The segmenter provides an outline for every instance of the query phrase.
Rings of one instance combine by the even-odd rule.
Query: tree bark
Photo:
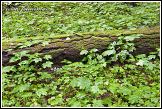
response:
[[[16,40],[12,39],[8,40],[2,40],[2,63],[3,65],[7,65],[9,64],[9,60],[13,53],[25,50],[30,50],[31,52],[29,53],[35,53],[48,54],[52,55],[54,60],[54,63],[59,63],[61,60],[66,59],[73,61],[78,61],[81,57],[79,53],[80,53],[80,51],[84,49],[89,50],[93,48],[97,48],[99,51],[103,51],[107,46],[108,44],[117,39],[120,35],[139,34],[143,34],[143,37],[135,40],[135,45],[137,49],[134,54],[143,53],[147,53],[151,51],[152,51],[156,50],[154,49],[160,47],[160,28],[161,27],[157,26],[155,27],[138,29],[130,31],[131,30],[114,30],[103,32],[84,33],[68,35],[64,35],[44,38],[40,37],[32,38],[32,37]],[[18,49],[18,43],[26,43],[24,42],[32,40],[40,40],[43,42],[44,40],[49,41],[49,44],[43,47],[41,43],[35,44],[29,47],[20,49],[19,47]],[[7,51],[8,49],[12,49],[11,51]]]

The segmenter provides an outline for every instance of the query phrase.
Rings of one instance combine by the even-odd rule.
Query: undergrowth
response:
[[[75,3],[69,2],[19,2],[13,3],[6,5],[4,2],[2,5],[3,12],[2,17],[2,33],[4,38],[9,38],[32,37],[50,37],[48,36],[54,37],[58,34],[71,34],[81,32],[91,32],[111,30],[120,29],[128,29],[133,30],[137,28],[150,27],[155,26],[160,24],[160,2],[137,2],[135,7],[128,3],[118,2],[86,2],[88,3],[82,2]],[[32,9],[39,9],[33,12]]]
[[[33,106],[40,107],[40,106],[47,107],[54,107],[58,106],[65,107],[156,107],[160,106],[160,52],[158,48],[155,52],[150,52],[149,54],[145,54],[133,55],[133,52],[136,50],[135,45],[133,42],[135,38],[140,38],[141,35],[137,34],[126,36],[120,36],[117,41],[115,41],[108,45],[106,50],[102,53],[97,50],[99,49],[83,50],[79,54],[85,56],[81,62],[73,62],[66,60],[62,61],[65,65],[59,69],[49,73],[46,69],[52,69],[53,61],[52,63],[52,58],[49,54],[42,57],[39,53],[30,54],[29,51],[24,51],[13,54],[15,55],[10,59],[10,63],[15,62],[19,64],[13,65],[3,66],[2,81],[2,102],[3,106],[8,107],[15,107],[24,106],[29,107]]]

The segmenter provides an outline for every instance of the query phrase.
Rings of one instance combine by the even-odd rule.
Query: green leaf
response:
[[[29,64],[29,61],[27,60],[23,60],[25,61],[21,61],[19,64],[21,67],[21,65],[25,65]]]
[[[30,92],[23,92],[23,94],[21,96],[24,98],[32,97],[34,95]]]
[[[91,87],[91,91],[94,93],[98,93],[100,91],[97,85]]]
[[[14,86],[13,92],[22,92],[26,90],[29,90],[30,86],[29,82],[28,84],[24,84],[18,85],[15,87]]]
[[[98,51],[98,49],[94,48],[95,49],[91,49],[90,52],[93,53]]]
[[[52,59],[51,55],[45,55],[44,58],[45,59],[47,60]]]
[[[147,69],[153,70],[154,67],[155,69],[156,65],[151,63],[152,62],[148,62],[144,64],[147,66]]]
[[[108,47],[108,49],[114,49],[117,43],[118,42],[114,41],[111,43],[110,44]]]
[[[104,59],[103,58],[102,55],[97,55],[97,59],[100,60]]]
[[[52,105],[52,106],[56,106],[63,103],[62,95],[60,94],[55,97],[52,97],[48,99],[48,103]]]
[[[80,53],[80,55],[85,55],[89,52],[86,50],[82,50]]]
[[[150,60],[157,58],[156,57],[156,55],[149,55],[148,58]]]
[[[136,56],[137,59],[141,59],[146,58],[146,54],[141,54]]]
[[[143,66],[145,62],[144,60],[139,60],[136,64],[136,65]]]
[[[108,56],[116,53],[116,51],[114,50],[107,50],[103,52],[102,55],[104,56]]]
[[[132,34],[134,35],[130,35],[123,38],[127,41],[132,41],[137,38],[140,38],[141,34]]]
[[[29,57],[30,60],[32,60],[40,57],[40,54],[38,53],[33,53],[35,54],[30,54]]]
[[[81,103],[78,101],[76,101],[72,103],[71,106],[72,107],[81,107]]]
[[[21,57],[16,56],[12,57],[9,61],[10,62],[15,62],[21,59]]]
[[[102,100],[98,100],[94,99],[93,102],[93,107],[103,107]]]
[[[129,88],[125,87],[120,87],[118,91],[118,92],[123,94],[124,95],[131,95],[131,90]]]
[[[47,62],[42,64],[43,66],[43,68],[47,68],[50,67],[48,68],[52,67],[52,65],[53,63],[49,61],[47,61]]]
[[[51,74],[50,74],[47,72],[39,72],[37,73],[41,75],[40,78],[43,79],[52,78]]]
[[[88,89],[89,89],[89,88],[91,84],[91,82],[88,78],[84,77],[79,77],[78,80],[78,85],[80,88],[81,89],[86,89],[84,88]]]
[[[80,78],[75,78],[71,81],[70,85],[71,83],[71,86],[75,87],[79,87],[81,89],[89,89],[91,84],[91,82],[88,78],[84,77],[78,77]]]
[[[17,56],[23,57],[24,56],[28,56],[27,52],[28,53],[30,52],[26,50],[27,51],[22,51],[15,54]]]
[[[41,88],[36,90],[36,94],[40,97],[42,95],[47,95],[47,89],[45,88]]]
[[[86,97],[86,93],[84,92],[77,92],[77,93],[75,97],[79,99],[81,99],[85,97]]]
[[[78,82],[77,78],[76,78],[72,79],[72,81],[70,83],[71,86],[73,87],[77,87],[78,86]]]
[[[140,99],[140,96],[136,95],[130,95],[128,99],[129,101],[129,103],[134,104],[135,103],[139,103]]]
[[[70,64],[72,64],[72,62],[68,60],[64,59],[65,60],[61,61],[61,63]]]
[[[43,61],[42,60],[41,58],[40,58],[36,58],[32,60],[36,63]]]
[[[107,65],[107,63],[105,62],[101,65],[104,67],[108,66]]]
[[[16,71],[15,66],[5,66],[7,67],[2,67],[2,71],[7,73],[8,72],[12,71]]]
[[[120,87],[118,83],[111,83],[108,89],[108,91],[109,89],[111,93],[116,94],[117,91],[119,87]]]

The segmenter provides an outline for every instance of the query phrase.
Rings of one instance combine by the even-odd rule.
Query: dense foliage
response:
[[[8,66],[3,67],[3,106],[76,106],[74,107],[81,106],[92,106],[96,107],[105,106],[146,106],[151,106],[155,107],[160,105],[160,71],[159,48],[157,52],[152,52],[148,55],[144,54],[133,56],[131,53],[135,50],[134,43],[130,42],[137,38],[138,38],[142,35],[134,35],[128,36],[123,36],[119,37],[118,41],[112,43],[108,45],[107,49],[102,53],[96,53],[99,51],[97,49],[93,49],[89,51],[85,50],[81,50],[80,54],[85,56],[81,62],[75,62],[73,63],[65,59],[63,62],[69,64],[64,66],[58,70],[53,71],[52,73],[48,73],[46,68],[52,68],[53,62],[50,61],[51,57],[50,55],[45,55],[42,59],[38,53],[32,54],[28,54],[28,51],[24,51],[16,53],[10,60],[10,62],[18,62],[18,65]]]
[[[160,3],[153,2],[137,3],[137,6],[133,7],[131,4],[117,2],[115,3],[104,2],[94,3],[88,2],[90,3],[59,3],[55,2],[49,3],[51,2],[44,3],[46,2],[38,3],[34,2],[32,3],[21,3],[13,7],[11,6],[8,10],[4,8],[4,13],[2,17],[2,31],[3,37],[9,37],[7,38],[17,37],[44,36],[44,37],[53,36],[57,34],[69,34],[79,32],[100,31],[116,29],[133,29],[141,27],[148,26],[159,25],[160,15]],[[26,9],[35,9],[41,9],[37,11],[31,11]],[[14,10],[15,7],[15,12]]]
[[[135,55],[133,54],[136,49],[133,41],[138,38],[142,38],[142,34],[130,34],[128,35],[122,35],[115,41],[107,45],[107,49],[100,53],[98,49],[94,48],[90,50],[83,50],[79,53],[84,57],[80,62],[72,62],[66,59],[61,63],[65,64],[59,68],[56,68],[51,55],[43,55],[40,53],[35,53],[31,54],[31,51],[25,50],[13,54],[9,61],[8,65],[2,67],[2,106],[7,107],[54,107],[58,106],[65,107],[160,107],[160,50],[158,47],[155,52],[151,52],[147,54],[141,54]],[[128,29],[132,30],[138,28],[149,27],[159,25],[160,17],[160,3],[156,2],[143,2],[138,3],[134,6],[128,3],[116,2],[100,2],[76,3],[68,2],[70,3],[61,2],[63,3],[55,2],[28,2],[20,3],[15,3],[3,4],[2,29],[2,40],[14,39],[18,39],[22,37],[41,37],[39,36],[47,37],[52,36],[54,37],[58,34],[71,34],[81,32],[91,32],[120,29]],[[50,41],[34,40],[18,44],[16,49],[23,49],[39,43],[43,46],[48,45]],[[34,8],[42,8],[48,10],[40,11],[20,11],[23,9]],[[18,8],[18,10],[13,10],[14,8]],[[8,48],[8,51],[13,50]]]

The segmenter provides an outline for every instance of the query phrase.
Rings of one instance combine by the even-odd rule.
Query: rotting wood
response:
[[[146,28],[129,31],[130,30],[118,30],[103,32],[84,33],[80,33],[71,35],[65,35],[58,37],[50,37],[44,38],[40,37],[40,39],[37,39],[33,38],[33,40],[42,40],[42,43],[44,40],[49,41],[49,44],[45,46],[42,46],[39,42],[39,44],[32,45],[31,47],[23,48],[21,49],[17,47],[18,42],[19,43],[23,43],[28,40],[31,40],[32,38],[21,39],[17,41],[15,40],[11,40],[10,38],[9,42],[5,41],[2,40],[2,63],[3,65],[7,65],[10,57],[14,54],[13,53],[25,50],[28,50],[32,52],[30,53],[36,53],[34,52],[45,54],[50,54],[52,55],[55,62],[57,63],[64,59],[68,59],[72,61],[76,61],[82,57],[79,54],[81,50],[85,49],[89,50],[93,48],[97,48],[99,51],[103,51],[107,46],[109,43],[117,39],[117,37],[121,35],[138,34],[143,34],[143,37],[139,39],[136,39],[135,42],[137,49],[134,54],[139,53],[145,53],[156,50],[155,49],[155,48],[160,47],[160,30],[159,26],[155,26],[157,27],[150,28]],[[11,51],[7,51],[7,49],[12,49]],[[68,40],[66,40],[67,38],[68,36]]]

